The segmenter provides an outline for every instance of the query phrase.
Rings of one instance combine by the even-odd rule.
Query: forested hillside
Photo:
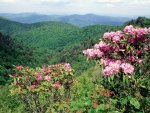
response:
[[[0,84],[2,84],[6,82],[7,79],[8,81],[8,76],[12,71],[13,65],[14,65],[23,64],[21,65],[27,64],[25,65],[30,65],[35,62],[35,58],[32,55],[32,49],[24,47],[22,44],[18,43],[13,39],[9,36],[3,35],[0,32]]]
[[[137,19],[126,22],[125,25],[131,25],[143,27],[150,27],[150,19],[145,17],[138,17]]]
[[[93,65],[95,64],[93,63],[86,63],[88,62],[83,63],[86,59],[82,54],[82,50],[86,48],[90,47],[101,37],[104,32],[113,30],[117,29],[117,27],[106,25],[99,25],[84,27],[82,28],[78,27],[68,24],[60,22],[43,22],[32,24],[23,24],[7,20],[8,19],[1,18],[0,21],[0,31],[4,34],[9,34],[9,40],[11,40],[7,46],[7,50],[4,44],[6,43],[1,44],[2,49],[1,52],[8,60],[5,61],[3,57],[0,59],[2,60],[1,65],[5,68],[6,68],[6,71],[13,67],[12,66],[12,65],[21,64],[25,66],[29,65],[29,66],[33,67],[40,66],[43,64],[47,65],[48,64],[55,64],[61,62],[67,62],[71,64],[72,64],[74,69],[77,70],[77,74],[82,72]],[[7,76],[8,78],[8,73],[6,73],[3,70],[1,76]],[[2,40],[7,40],[7,38],[3,38],[6,36],[2,36]],[[9,69],[5,66],[9,64],[10,64]],[[12,51],[13,47],[15,50],[15,52]],[[4,51],[11,51],[9,52],[2,52]],[[10,58],[11,54],[13,56]],[[85,66],[81,66],[81,64],[83,65]],[[14,44],[11,43],[13,42]],[[18,54],[16,53],[19,52]],[[18,61],[13,61],[16,60]]]

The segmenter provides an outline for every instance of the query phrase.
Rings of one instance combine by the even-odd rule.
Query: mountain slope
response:
[[[77,36],[80,29],[80,28],[73,26],[72,25],[59,22],[47,22],[47,24],[43,24],[42,26],[30,29],[30,30],[18,32],[14,33],[13,36],[14,37],[19,40],[22,41],[29,46],[38,47],[44,48],[55,49],[61,46],[64,46],[72,42],[74,42],[78,39],[74,36]]]
[[[11,38],[11,37],[7,35],[2,35],[4,34],[0,33],[0,85],[6,82],[6,81],[9,77],[9,75],[13,72],[12,67],[13,69],[13,65],[21,64],[22,65],[29,65],[29,66],[33,65],[36,60],[34,56],[33,58],[33,50],[30,48],[26,48],[28,47],[23,46],[23,44],[19,43],[15,40]]]
[[[24,24],[12,21],[2,18],[0,18],[0,32],[10,34],[11,36],[19,41],[23,42],[26,46],[33,47],[45,48],[55,50],[59,50],[66,46],[76,43],[78,43],[89,37],[94,37],[98,36],[106,31],[112,29],[110,28],[115,28],[115,27],[107,25],[98,25],[85,27],[81,28],[70,24],[59,22],[51,22],[53,21],[47,22],[40,22],[32,24]]]
[[[15,32],[23,31],[30,30],[30,29],[42,26],[44,24],[48,24],[46,23],[42,22],[44,23],[30,24],[23,24],[18,22],[12,21],[2,17],[0,17],[0,32],[4,33],[5,34],[13,34]]]
[[[32,47],[49,48],[47,49],[57,50],[55,49],[59,50],[66,46],[76,43],[78,43],[89,37],[96,37],[108,30],[112,29],[110,28],[116,28],[112,26],[102,25],[91,26],[82,28],[76,27],[69,24],[66,24],[58,22],[50,22],[46,25],[45,25],[35,28],[25,31],[17,32],[12,35],[14,37],[19,40],[24,42],[24,44],[25,44]]]
[[[111,31],[119,28],[116,27],[107,25],[99,25],[84,27],[83,28],[74,26],[70,24],[59,22],[43,22],[32,24],[23,24],[14,22],[7,20],[5,20],[7,21],[5,25],[9,28],[9,30],[4,27],[0,23],[0,31],[4,31],[2,32],[7,33],[10,31],[13,31],[11,35],[17,42],[18,43],[28,47],[32,52],[31,56],[33,56],[30,60],[34,59],[34,62],[30,61],[28,61],[23,65],[28,65],[28,63],[32,66],[40,66],[43,64],[47,65],[48,64],[53,64],[57,63],[66,62],[70,63],[73,67],[73,68],[79,70],[76,72],[80,73],[95,64],[91,62],[92,63],[85,62],[86,60],[82,53],[83,50],[90,47],[101,38],[102,34],[107,31]],[[0,21],[6,21],[4,20],[4,19],[0,19]],[[26,52],[23,56],[22,57],[26,56]],[[20,31],[19,28],[23,28]],[[27,28],[25,27],[28,26]]]
[[[0,17],[0,32],[2,32],[7,34],[11,34],[16,31],[20,31],[29,29],[31,27],[25,24],[23,24],[9,20],[8,20],[4,18]]]

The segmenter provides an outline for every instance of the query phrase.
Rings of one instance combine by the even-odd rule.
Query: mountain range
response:
[[[5,37],[9,36],[7,43],[10,39],[14,42],[5,47],[1,44],[2,48],[0,46],[0,56],[4,56],[0,58],[0,64],[3,68],[2,75],[7,75],[7,69],[8,71],[11,67],[12,69],[12,64],[20,64],[25,66],[27,65],[32,67],[50,64],[54,64],[64,62],[69,62],[76,71],[77,69],[79,74],[80,73],[92,66],[93,63],[84,62],[86,61],[86,59],[83,55],[82,51],[85,49],[90,47],[99,40],[104,32],[113,30],[118,29],[118,26],[104,25],[96,25],[83,27],[75,26],[71,24],[62,22],[50,21],[40,22],[28,24],[29,23],[21,23],[6,19],[6,18],[1,17],[0,20],[0,32],[4,35],[2,39],[4,43],[5,41]],[[6,47],[9,48],[13,48],[11,49],[6,49],[10,51],[5,51]],[[14,63],[7,63],[11,61]],[[27,60],[22,60],[22,59],[26,59]],[[18,51],[14,53],[14,51]],[[15,60],[17,57],[17,61]]]
[[[66,23],[69,23],[76,26],[82,26],[80,27],[86,26],[99,24],[110,25],[121,25],[125,22],[129,21],[130,19],[131,18],[119,17],[104,16],[93,14],[89,14],[81,15],[77,14],[69,15],[47,15],[43,14],[29,13],[20,13],[16,14],[6,13],[0,13],[0,17],[1,16],[8,19],[18,22],[25,23],[33,23],[47,21],[58,21]]]

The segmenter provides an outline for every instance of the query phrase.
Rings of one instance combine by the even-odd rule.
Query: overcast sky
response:
[[[145,16],[150,15],[150,0],[0,0],[0,13],[14,13],[29,12],[33,12],[45,14],[81,14],[92,13],[101,15],[122,16],[132,16],[130,15],[137,16]]]

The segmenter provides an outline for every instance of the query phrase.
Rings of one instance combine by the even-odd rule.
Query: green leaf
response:
[[[142,74],[142,70],[140,68],[139,73],[141,76]]]
[[[121,102],[122,105],[126,105],[128,101],[127,98],[122,98],[120,102]]]
[[[86,106],[91,105],[91,100],[88,100],[84,103]]]
[[[23,90],[22,93],[23,94],[27,94],[27,90]]]
[[[101,104],[97,107],[96,111],[100,111],[98,110],[103,111],[105,110],[105,104]]]
[[[132,105],[137,109],[139,109],[140,108],[140,104],[138,100],[136,98],[132,98],[130,101],[131,106]]]
[[[127,44],[127,50],[129,50],[130,46],[130,44]]]
[[[111,99],[111,101],[113,104],[117,104],[118,100],[116,99]]]
[[[110,77],[108,77],[108,82],[110,82]]]
[[[125,81],[125,76],[123,74],[123,83],[125,83],[126,79]]]
[[[113,75],[110,77],[113,82],[114,79],[114,75]]]
[[[90,113],[95,113],[95,110],[93,109],[91,109],[87,112]]]

